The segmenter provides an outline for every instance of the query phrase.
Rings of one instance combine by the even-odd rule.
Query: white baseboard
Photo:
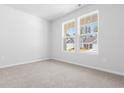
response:
[[[28,61],[21,62],[13,64],[6,65],[0,66],[0,69],[3,68],[11,67],[19,65],[27,64],[35,62],[48,60],[51,58],[44,58],[42,59],[35,59]]]
[[[63,62],[72,64],[81,66],[89,68],[94,69],[101,71],[107,72],[110,73],[117,75],[124,76],[124,73],[116,72],[118,71],[113,71],[106,69],[92,66],[86,65],[75,63],[73,63],[70,61],[58,58],[44,58],[42,59],[34,59],[29,61],[19,62],[20,63],[6,65],[0,66],[0,69],[3,68],[11,67],[14,66],[26,64],[35,62],[48,60],[51,59],[57,60]]]
[[[124,76],[124,73],[122,73],[115,71],[111,71],[107,69],[97,67],[86,65],[75,63],[70,62],[72,61],[65,60],[58,58],[53,58],[51,59],[58,60],[59,61],[68,63],[81,66],[88,68],[89,68],[101,71],[113,74],[121,76]]]

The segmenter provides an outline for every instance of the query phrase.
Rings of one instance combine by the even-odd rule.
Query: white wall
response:
[[[49,35],[49,24],[46,20],[42,19],[39,18],[25,13],[12,8],[6,7],[8,6],[0,5],[0,67],[3,67],[12,65],[26,63],[35,60],[44,59],[49,58],[49,41],[48,43]]]
[[[52,23],[52,44],[52,52],[51,56],[54,58],[61,60],[65,60],[65,61],[80,65],[85,66],[91,67],[108,71],[115,73],[122,74],[124,75],[124,43],[123,39],[124,31],[124,5],[88,5],[83,8],[79,10],[64,16],[62,18],[54,20]],[[100,18],[100,22],[99,41],[99,55],[90,55],[75,53],[76,54],[66,53],[61,51],[62,38],[62,24],[63,22],[77,17],[90,12],[94,11],[95,10],[99,10]]]
[[[83,8],[79,10],[69,14],[59,19],[54,20],[50,26],[50,23],[45,20],[19,11],[2,5],[0,5],[0,67],[3,67],[18,64],[26,63],[29,61],[50,58],[55,58],[68,61],[69,62],[76,64],[89,66],[106,70],[117,73],[123,74],[124,72],[124,58],[123,54],[124,50],[124,42],[123,40],[124,28],[123,24],[124,20],[123,21],[124,13],[124,5],[88,5]],[[76,53],[75,54],[65,53],[61,51],[62,31],[61,25],[63,22],[90,12],[94,11],[95,10],[99,10],[100,16],[100,21],[99,42],[99,55],[87,55]],[[50,50],[51,48],[51,52],[49,52]]]

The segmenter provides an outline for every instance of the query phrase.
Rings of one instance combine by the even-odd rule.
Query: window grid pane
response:
[[[75,44],[75,39],[77,31],[76,28],[76,24],[75,20],[71,20],[73,21],[69,21],[63,24],[64,26],[64,32],[63,30],[64,34],[63,43],[63,47],[64,51],[69,52],[75,52],[75,47],[76,49]]]
[[[98,13],[94,13],[87,16],[83,17],[82,16],[79,20],[79,24],[80,24],[79,28],[80,34],[79,38],[80,42],[79,47],[80,45],[80,51],[81,53],[88,52],[88,53],[93,52],[98,52]]]

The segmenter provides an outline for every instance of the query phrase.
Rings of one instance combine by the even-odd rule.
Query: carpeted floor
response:
[[[30,87],[37,88],[58,88],[56,87],[63,88],[67,88],[71,87],[76,88],[76,87],[85,88],[93,88],[102,87],[100,88],[107,87],[105,88],[112,87],[124,87],[124,77],[111,74],[108,73],[95,70],[86,68],[84,67],[74,65],[61,62],[54,60],[46,60],[48,61],[36,62],[34,63],[17,66],[1,69],[0,70],[0,87],[17,88],[32,88]]]

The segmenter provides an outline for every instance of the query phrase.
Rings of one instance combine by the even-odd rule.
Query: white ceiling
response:
[[[48,20],[53,20],[62,16],[77,9],[83,7],[81,6],[85,6],[83,5],[79,6],[78,4],[8,4],[7,6],[14,8],[27,13],[40,17],[44,18]]]

